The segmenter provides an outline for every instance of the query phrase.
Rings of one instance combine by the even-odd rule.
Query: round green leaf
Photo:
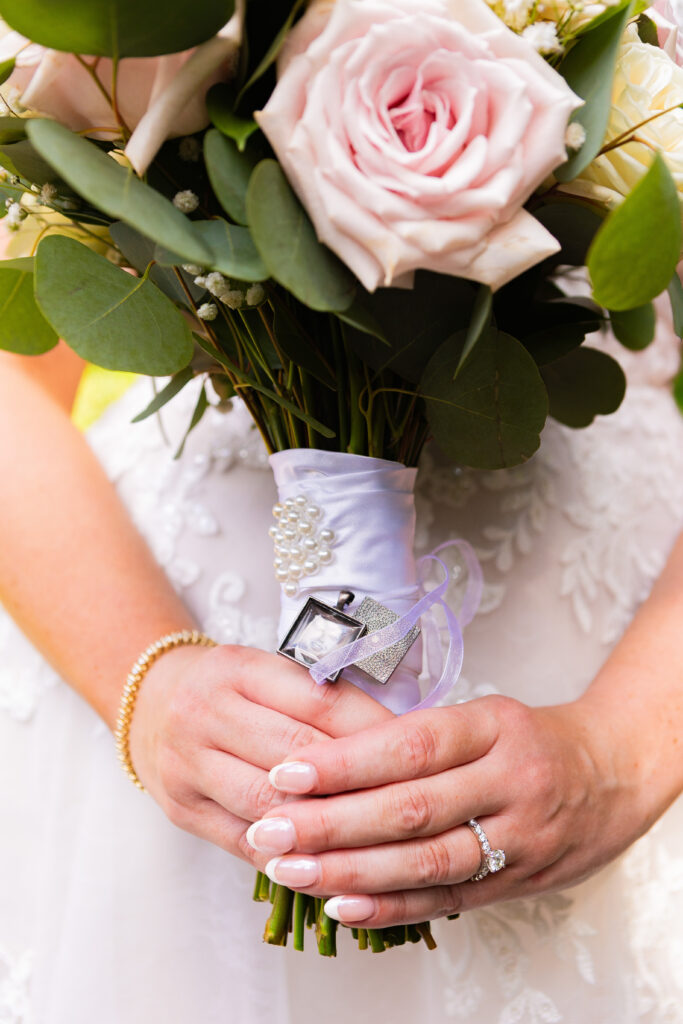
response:
[[[270,274],[304,304],[315,310],[326,312],[343,311],[350,306],[355,294],[356,281],[353,275],[331,251],[319,242],[309,218],[290,187],[280,166],[275,160],[265,160],[258,164],[252,175],[247,194],[247,216],[253,239]]]
[[[17,142],[26,138],[26,120],[15,116],[0,116],[0,144],[3,145]]]
[[[611,327],[614,334],[624,347],[634,351],[638,351],[644,349],[654,340],[656,323],[656,317],[653,303],[647,303],[642,306],[631,310],[610,312],[610,319]]]
[[[252,134],[258,130],[258,125],[254,119],[241,117],[235,114],[233,107],[235,98],[233,88],[225,83],[217,83],[208,92],[206,97],[207,111],[212,124],[219,130],[222,135],[231,139],[236,143],[239,152],[244,152],[248,140]]]
[[[162,376],[172,374],[186,366],[192,358],[193,347],[190,329],[183,316],[150,280],[135,278],[73,239],[62,236],[47,236],[39,245],[36,260],[36,299],[42,312],[62,338],[83,358],[105,368]]]
[[[49,325],[36,305],[33,283],[33,259],[27,258],[0,262],[0,348],[24,355],[37,355],[53,349],[59,338],[53,328]]]
[[[460,464],[485,469],[497,469],[515,465],[525,461],[537,450],[548,410],[547,395],[536,364],[518,340],[490,327],[480,338],[455,379],[454,375],[459,362],[467,331],[459,332],[440,347],[429,362],[420,386],[426,402],[428,418],[435,438],[445,454]]]
[[[35,149],[76,192],[94,206],[116,220],[122,220],[189,262],[207,265],[211,262],[211,252],[196,232],[192,222],[165,197],[142,182],[133,171],[122,166],[91,142],[76,135],[57,122],[43,119],[33,119],[27,123],[28,135]]]
[[[622,369],[616,361],[600,351],[582,346],[563,357],[542,367],[541,372],[547,388],[550,406],[549,411],[553,418],[571,427],[577,428],[586,427],[592,423],[596,415],[612,413],[618,408],[625,394],[626,381]]]
[[[230,17],[234,8],[233,0],[194,0],[190,10],[185,0],[146,0],[145,4],[136,0],[71,0],[67,3],[50,0],[0,0],[0,15],[13,28],[28,38],[48,48],[85,55],[131,57],[153,56],[181,51],[197,45],[214,36]]]
[[[595,300],[607,309],[619,311],[633,309],[649,302],[667,288],[679,261],[682,240],[680,199],[674,181],[661,155],[657,153],[648,172],[622,203],[607,218],[597,233],[589,250],[587,260]]]
[[[204,157],[211,185],[223,209],[233,220],[242,225],[247,225],[246,195],[254,164],[247,156],[239,152],[237,145],[214,128],[206,133],[204,141]]]

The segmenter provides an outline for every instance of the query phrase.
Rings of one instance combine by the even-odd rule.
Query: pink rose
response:
[[[647,12],[657,26],[659,44],[678,65],[683,65],[683,34],[680,30],[683,23],[683,0],[657,0]]]
[[[320,239],[339,255],[368,289],[390,284],[420,268],[466,277],[497,288],[559,248],[555,239],[521,206],[533,191],[566,157],[564,138],[568,118],[580,101],[528,43],[509,30],[481,0],[406,0],[338,0],[325,27],[302,54],[292,54],[268,103],[256,116],[314,224]],[[320,18],[315,6],[310,16]]]

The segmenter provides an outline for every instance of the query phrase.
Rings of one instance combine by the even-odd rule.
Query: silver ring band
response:
[[[500,849],[493,850],[483,829],[477,820],[473,818],[469,820],[467,824],[472,830],[478,841],[481,851],[481,863],[479,868],[475,874],[471,876],[470,881],[479,881],[486,877],[489,873],[496,873],[504,868],[506,864],[506,856],[504,850]]]

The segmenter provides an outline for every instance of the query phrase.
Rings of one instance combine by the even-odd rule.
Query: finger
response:
[[[206,750],[198,761],[193,777],[189,780],[197,793],[212,800],[218,805],[238,818],[246,822],[245,827],[273,808],[279,807],[290,798],[274,790],[269,781],[267,772],[232,755],[218,750]]]
[[[305,749],[308,745],[328,739],[325,733],[306,723],[292,718],[278,711],[250,701],[231,691],[227,691],[214,701],[206,733],[207,740],[219,750],[231,753],[240,759],[263,769],[270,770],[276,762],[297,748]]]
[[[179,828],[210,842],[248,862],[261,866],[263,855],[256,853],[251,849],[246,841],[246,830],[249,823],[241,819],[210,799],[206,798],[198,798],[186,803],[173,803],[165,808],[169,820]]]
[[[235,689],[250,700],[270,707],[294,719],[311,724],[330,736],[347,736],[358,730],[394,718],[393,714],[371,697],[346,680],[317,685],[305,669],[282,657],[267,655],[250,648],[231,647],[222,649],[231,653],[225,658],[225,670]]]
[[[414,780],[327,798],[323,800],[294,800],[284,809],[274,803],[263,819],[250,830],[249,837],[255,848],[264,852],[279,853],[294,851],[314,853],[332,850],[374,845],[421,836],[437,835],[467,821],[476,815],[490,815],[502,809],[500,787],[484,777],[479,763],[475,762],[422,780]]]
[[[265,869],[272,880],[312,895],[327,896],[339,893],[383,893],[419,888],[429,888],[460,883],[469,880],[481,866],[481,850],[472,830],[464,824],[437,836],[348,851],[333,851],[317,856],[295,854],[272,858]],[[486,818],[486,833],[496,839],[505,833],[501,818]],[[519,854],[517,846],[511,838],[505,847],[507,857],[512,863]]]
[[[463,705],[409,713],[350,736],[321,742],[302,750],[292,752],[284,762],[275,766],[271,774],[273,785],[284,792],[314,795],[343,792],[380,786],[388,783],[425,777],[455,766],[465,764],[481,757],[491,748],[498,735],[497,724],[485,701],[473,701]]]

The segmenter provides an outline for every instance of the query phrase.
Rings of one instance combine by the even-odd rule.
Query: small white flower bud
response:
[[[19,227],[21,223],[26,217],[27,213],[18,202],[11,202],[7,209],[8,211],[5,219],[5,223],[8,229],[15,232]]]
[[[206,287],[210,293],[220,299],[229,291],[229,285],[223,275],[216,271],[209,273],[206,277]]]
[[[265,300],[266,296],[265,290],[259,282],[250,286],[246,293],[246,301],[249,306],[258,306]]]
[[[207,289],[207,280],[205,276],[200,275],[194,278],[194,283],[197,287]]]
[[[173,199],[173,205],[183,213],[188,214],[194,212],[197,208],[199,204],[198,196],[191,190],[184,190],[176,193]]]
[[[215,320],[218,314],[218,307],[213,303],[208,302],[202,304],[197,310],[197,315],[199,319],[206,321],[211,321]]]
[[[539,21],[526,27],[521,34],[522,38],[526,39],[540,54],[548,54],[562,52],[563,47],[557,35],[556,26],[553,22],[545,21]]]
[[[58,195],[58,189],[53,183],[46,183],[41,186],[40,193],[41,200],[45,203],[52,203]]]
[[[194,264],[188,263],[182,265],[182,269],[187,273],[193,276],[201,275],[203,271],[203,268]]]
[[[240,290],[228,290],[219,296],[220,300],[231,309],[239,309],[244,305],[245,297],[245,293]]]
[[[565,135],[565,144],[568,149],[576,151],[581,148],[586,139],[586,132],[583,126],[578,122],[572,122],[567,127]]]

